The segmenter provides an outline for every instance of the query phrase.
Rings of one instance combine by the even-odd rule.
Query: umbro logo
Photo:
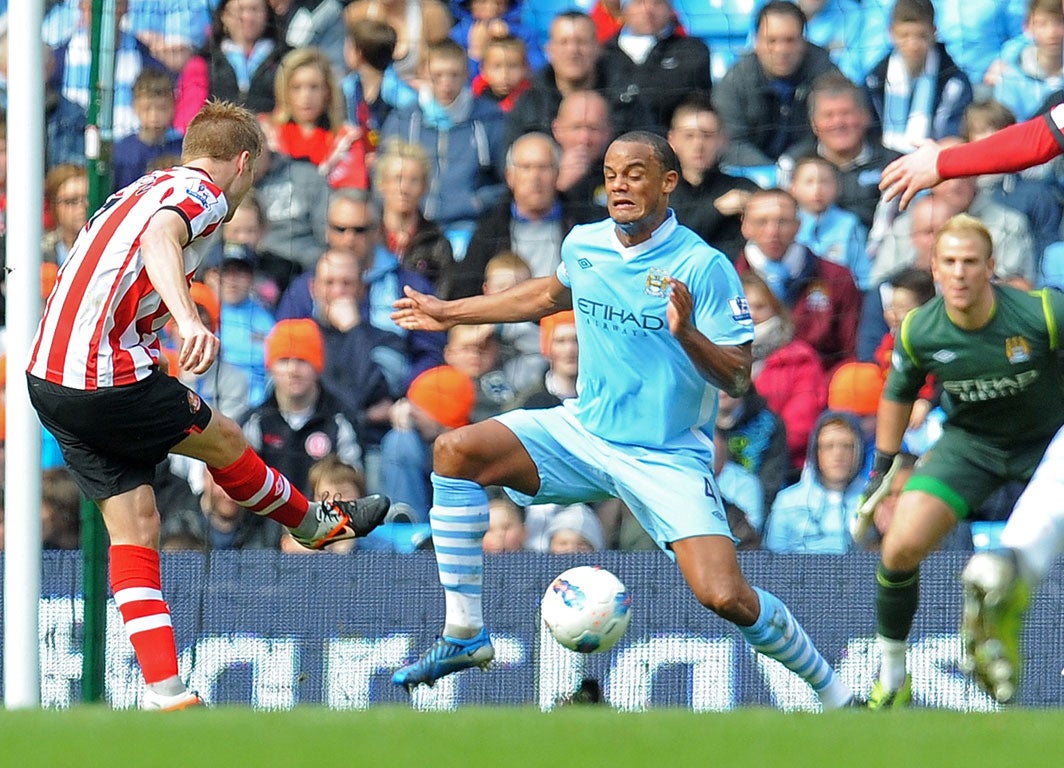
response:
[[[932,358],[938,362],[944,364],[951,362],[957,358],[957,353],[951,350],[943,349],[933,354]]]
[[[594,267],[591,261],[585,258],[579,258],[577,264],[583,269],[588,269]]]

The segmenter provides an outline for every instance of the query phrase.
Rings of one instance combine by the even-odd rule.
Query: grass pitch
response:
[[[306,706],[286,712],[259,712],[237,707],[164,714],[81,706],[65,711],[0,711],[0,766],[41,767],[194,766],[350,766],[435,768],[485,766],[494,768],[592,766],[605,768],[673,766],[864,768],[934,768],[1000,766],[1064,766],[1064,711],[1016,709],[987,715],[920,709],[886,713],[846,711],[817,715],[750,709],[701,715],[683,710],[656,710],[635,714],[594,707],[574,707],[547,713],[521,708],[466,708],[450,713],[423,713],[400,707],[377,707],[361,711],[338,711]]]

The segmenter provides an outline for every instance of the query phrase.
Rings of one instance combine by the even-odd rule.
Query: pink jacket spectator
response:
[[[175,128],[183,135],[192,119],[199,111],[207,100],[209,92],[209,77],[207,63],[203,56],[193,55],[178,75],[175,86],[175,111],[173,123]]]

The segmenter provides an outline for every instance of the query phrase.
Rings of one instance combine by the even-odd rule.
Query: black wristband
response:
[[[896,454],[884,452],[877,448],[874,452],[873,460],[871,470],[871,475],[883,475],[889,470],[893,463]]]

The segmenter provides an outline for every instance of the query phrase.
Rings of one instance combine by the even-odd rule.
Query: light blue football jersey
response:
[[[753,326],[738,275],[726,256],[708,245],[689,228],[678,224],[672,211],[648,240],[633,247],[624,247],[615,235],[615,223],[610,219],[573,228],[562,244],[558,279],[572,290],[579,347],[578,395],[564,403],[588,431],[610,442],[656,449],[705,451],[711,449],[718,390],[701,376],[669,329],[666,315],[670,276],[686,284],[694,298],[693,324],[715,344],[733,346],[753,341]]]

